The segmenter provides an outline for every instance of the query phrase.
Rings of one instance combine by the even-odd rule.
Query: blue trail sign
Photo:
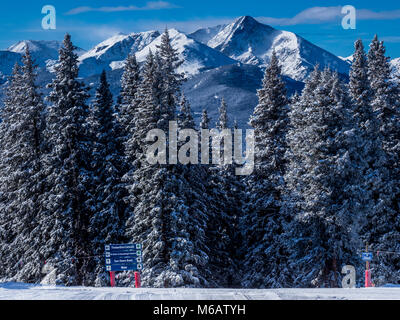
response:
[[[143,269],[142,260],[142,244],[111,244],[109,245],[105,245],[105,256],[106,270],[111,272],[122,271],[139,271]]]
[[[367,252],[366,253],[362,253],[362,260],[366,262],[371,262],[373,259],[373,253]]]

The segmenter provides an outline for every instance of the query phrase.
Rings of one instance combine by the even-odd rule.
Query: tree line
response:
[[[337,73],[316,67],[307,80],[303,92],[288,97],[277,57],[274,53],[258,94],[259,101],[250,120],[256,139],[255,172],[249,177],[235,176],[235,164],[205,165],[150,165],[146,160],[146,151],[151,144],[146,137],[153,128],[168,131],[169,121],[177,121],[180,129],[229,129],[228,105],[222,100],[218,122],[212,125],[207,111],[203,111],[201,123],[196,125],[189,103],[180,89],[185,76],[177,71],[182,63],[166,30],[156,52],[150,52],[143,65],[139,65],[133,52],[127,57],[121,81],[121,91],[114,103],[105,71],[101,75],[95,95],[89,103],[89,90],[79,78],[79,63],[70,35],[65,36],[52,82],[48,86],[50,93],[43,98],[36,83],[37,69],[27,47],[22,65],[16,64],[7,87],[0,127],[0,280],[40,283],[44,265],[51,265],[57,271],[56,284],[68,285],[108,286],[109,278],[104,263],[104,245],[112,243],[142,243],[144,268],[142,274],[143,285],[149,287],[236,287],[259,288],[298,287],[336,287],[340,285],[342,265],[353,264],[362,275],[361,250],[367,241],[375,251],[400,252],[400,224],[399,211],[400,87],[392,76],[384,44],[375,37],[367,54],[361,41],[357,41],[348,84]],[[374,280],[377,284],[400,283],[400,255],[382,254],[372,262]],[[120,273],[120,285],[133,285],[129,273]]]

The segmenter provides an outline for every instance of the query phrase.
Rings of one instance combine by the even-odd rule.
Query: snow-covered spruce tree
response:
[[[322,73],[315,69],[307,83],[300,100],[293,105],[289,115],[291,123],[287,138],[289,149],[288,158],[288,168],[285,176],[286,184],[291,196],[291,205],[285,208],[292,216],[292,221],[286,226],[288,242],[287,246],[290,256],[289,267],[294,276],[292,285],[299,287],[336,287],[340,285],[340,276],[341,267],[346,264],[356,264],[359,259],[356,255],[359,241],[357,228],[360,224],[361,199],[364,195],[362,172],[363,159],[357,149],[360,139],[353,127],[350,98],[346,96],[346,90],[337,75],[332,75],[328,69]]]
[[[370,49],[368,53],[368,78],[371,86],[372,94],[372,102],[371,102],[373,109],[377,114],[380,120],[382,139],[383,147],[389,158],[390,166],[398,165],[396,159],[390,159],[394,157],[398,157],[399,151],[395,148],[400,148],[400,143],[399,138],[400,134],[399,113],[397,109],[398,105],[398,85],[392,80],[391,73],[390,59],[385,55],[386,51],[383,41],[379,41],[376,35],[370,46]]]
[[[121,86],[119,110],[118,119],[121,125],[121,127],[125,129],[126,141],[133,130],[132,125],[134,125],[135,114],[137,107],[138,101],[136,96],[140,83],[140,71],[138,62],[137,62],[135,53],[131,52],[128,56],[125,63],[124,67],[124,71],[121,78]]]
[[[185,287],[202,286],[202,277],[196,273],[202,270],[196,266],[203,266],[197,259],[188,229],[189,220],[189,210],[186,200],[185,193],[189,186],[183,174],[184,170],[181,165],[161,164],[150,164],[147,159],[148,147],[154,143],[146,141],[147,134],[154,129],[160,129],[168,133],[169,122],[176,120],[177,95],[182,76],[176,73],[175,66],[180,64],[176,55],[170,44],[166,33],[160,48],[161,56],[149,54],[143,72],[143,78],[139,91],[142,98],[138,108],[139,120],[136,130],[136,138],[139,142],[139,151],[136,157],[135,170],[130,178],[129,193],[129,200],[134,210],[127,222],[127,236],[129,241],[143,244],[143,250],[144,268],[142,277],[144,286],[151,287]]]
[[[183,93],[181,99],[179,106],[180,104],[180,108],[178,116],[178,128],[183,129],[191,129],[195,130],[195,124],[190,104],[185,95]]]
[[[209,267],[209,249],[207,241],[207,230],[210,208],[209,204],[212,200],[207,191],[208,172],[206,168],[199,164],[193,164],[189,163],[182,167],[184,177],[188,186],[185,190],[185,195],[188,208],[189,218],[189,223],[187,227],[193,246],[193,250],[195,257],[196,264],[192,267],[200,281],[199,285],[203,287],[212,286],[217,286],[213,283]],[[180,131],[188,129],[197,130],[189,102],[183,94],[180,104],[180,111],[178,115],[178,127]],[[186,142],[180,139],[178,145],[179,149],[183,147]]]
[[[93,189],[91,191],[94,206],[92,215],[90,219],[89,230],[91,246],[92,248],[90,254],[97,257],[92,260],[94,284],[97,286],[104,286],[108,284],[108,276],[104,264],[104,257],[100,256],[104,253],[104,245],[121,242],[123,235],[123,226],[122,222],[125,217],[125,206],[123,200],[125,193],[121,181],[122,175],[123,155],[118,147],[118,126],[117,121],[114,116],[113,105],[113,98],[109,88],[105,71],[100,76],[100,83],[91,107],[91,113],[89,119],[93,141],[92,148],[92,153]]]
[[[373,246],[374,250],[383,250],[395,252],[400,251],[400,222],[398,218],[399,209],[400,183],[400,168],[399,164],[400,146],[400,115],[398,86],[391,78],[391,69],[389,59],[385,54],[386,50],[383,42],[378,40],[376,35],[371,43],[368,55],[368,77],[370,82],[372,93],[372,100],[371,104],[380,121],[380,132],[382,136],[382,143],[387,159],[386,165],[389,180],[386,184],[391,185],[392,189],[390,201],[390,209],[385,211],[385,217],[379,223],[381,224],[373,237],[377,243]],[[400,283],[400,276],[397,271],[400,269],[400,258],[396,256],[386,254],[378,257],[374,264],[375,270],[374,274],[378,279],[374,280],[378,283]]]
[[[207,184],[207,188],[210,195],[209,210],[208,240],[210,251],[210,262],[211,274],[213,281],[221,287],[233,287],[239,285],[238,280],[239,275],[238,264],[238,246],[236,242],[238,230],[237,229],[241,212],[242,191],[241,178],[235,175],[235,165],[232,163],[225,163],[224,158],[225,137],[219,145],[220,159],[221,162],[217,165],[212,165],[208,166],[207,170],[209,177]],[[228,122],[228,113],[226,101],[222,98],[216,129],[221,133],[225,130],[231,131]],[[206,115],[205,113],[202,125],[207,123]]]
[[[306,162],[306,155],[303,149],[307,131],[310,122],[306,114],[306,110],[315,100],[314,94],[316,89],[321,81],[321,72],[318,65],[317,65],[307,79],[301,95],[295,96],[290,105],[289,118],[289,129],[286,136],[287,150],[285,154],[285,161],[287,165],[285,172],[284,178],[286,189],[283,195],[284,201],[281,208],[281,214],[287,216],[289,221],[284,231],[283,236],[285,243],[285,249],[287,250],[288,262],[286,267],[291,275],[286,278],[282,286],[285,287],[307,287],[311,286],[311,282],[319,271],[318,269],[312,275],[295,275],[299,267],[297,263],[300,260],[298,252],[313,249],[306,241],[300,250],[301,243],[293,235],[301,233],[302,226],[296,218],[301,217],[303,208],[302,205],[305,201],[303,191],[305,187],[302,179],[306,175],[307,171],[304,165]]]
[[[11,77],[10,77],[5,96],[4,106],[1,115],[2,121],[0,127],[0,129],[3,134],[0,141],[1,145],[1,161],[0,165],[1,185],[1,200],[0,223],[0,260],[2,267],[0,271],[0,279],[7,276],[10,277],[11,273],[10,260],[13,261],[13,264],[18,264],[18,257],[9,259],[14,254],[11,245],[17,235],[14,231],[14,225],[15,208],[11,208],[11,212],[7,211],[9,205],[14,200],[15,196],[14,191],[17,188],[10,189],[10,184],[8,180],[9,168],[8,168],[10,160],[8,160],[7,151],[7,142],[3,140],[8,137],[8,131],[14,127],[8,126],[16,115],[13,111],[20,106],[18,106],[20,98],[17,94],[22,83],[21,69],[20,65],[15,64]]]
[[[9,267],[7,264],[8,254],[9,256],[10,244],[15,236],[12,232],[11,225],[12,227],[12,217],[10,214],[6,214],[3,208],[6,206],[2,206],[0,213],[0,265],[5,266],[0,269],[0,281],[4,281],[4,278],[7,274],[7,270]],[[1,115],[3,121],[2,128],[5,121],[3,120],[7,118],[5,115],[8,108],[7,104],[7,100],[14,100],[14,97],[7,97],[9,88],[13,86],[13,83],[19,82],[20,72],[20,66],[17,64],[15,64],[12,74],[9,79],[9,83],[6,89],[4,101],[4,106]],[[6,196],[2,190],[0,200],[3,204],[6,200]],[[2,150],[4,148],[1,144]],[[3,151],[2,154],[3,157]],[[3,189],[3,187],[0,188]]]
[[[121,167],[122,179],[121,181],[124,186],[124,202],[126,206],[126,210],[127,216],[123,218],[125,222],[129,217],[129,213],[134,210],[129,199],[128,190],[133,182],[133,174],[136,169],[134,165],[138,163],[137,158],[139,150],[138,131],[137,127],[139,112],[139,105],[143,99],[143,94],[139,93],[141,82],[140,66],[137,61],[135,53],[132,51],[128,56],[124,67],[124,71],[121,80],[121,91],[115,107],[116,116],[118,120],[117,135],[118,147],[122,152],[124,156],[123,166]],[[132,285],[132,272],[128,272],[119,275],[118,280],[118,285],[127,286]],[[125,237],[125,241],[131,238]]]
[[[162,107],[162,93],[161,89],[162,83],[162,77],[158,53],[154,54],[150,50],[140,76],[140,81],[137,90],[135,101],[137,104],[135,114],[131,123],[134,125],[134,129],[127,137],[124,149],[126,159],[130,160],[129,170],[122,179],[128,183],[127,188],[129,188],[129,185],[134,183],[133,175],[136,169],[140,168],[143,162],[143,148],[142,144],[145,136],[149,119],[153,121],[149,124],[152,126],[156,126]],[[146,119],[141,119],[143,113],[146,113]],[[143,79],[146,75],[147,79]],[[150,109],[150,105],[154,106]],[[151,113],[151,119],[149,114],[147,113]]]
[[[217,122],[216,123],[216,129],[220,130],[221,131],[227,129],[228,129],[228,111],[227,104],[224,98],[222,98],[221,103],[219,110],[219,117]]]
[[[224,182],[223,163],[216,165],[210,165],[207,171],[209,176],[208,187],[212,197],[209,215],[210,215],[208,227],[208,245],[210,249],[210,261],[211,279],[221,287],[226,287],[228,282],[228,277],[232,278],[234,271],[234,264],[230,254],[230,244],[231,240],[229,232],[232,225],[228,211],[227,204],[227,197]],[[227,103],[223,97],[219,110],[219,117],[214,127],[220,132],[228,128],[228,118]],[[224,142],[222,140],[219,146],[220,160],[223,161]],[[215,145],[211,145],[212,150]],[[214,161],[211,157],[209,161]],[[213,157],[213,151],[210,156]]]
[[[140,83],[140,69],[134,52],[131,52],[128,56],[124,67],[124,71],[121,80],[121,89],[118,106],[118,115],[117,113],[120,129],[120,139],[123,147],[128,148],[134,149],[138,146],[131,142],[127,145],[128,141],[134,133],[137,119],[137,111],[140,98],[137,94]],[[126,160],[126,170],[131,170],[134,158],[127,157]],[[128,150],[125,155],[134,155],[135,150]]]
[[[128,191],[127,201],[131,206],[132,210],[127,217],[125,232],[125,238],[132,243],[141,243],[144,247],[143,256],[144,260],[143,285],[150,286],[150,279],[147,280],[145,271],[157,267],[158,272],[162,266],[157,264],[161,262],[159,257],[161,253],[154,251],[156,248],[150,248],[161,241],[160,214],[156,208],[150,209],[151,202],[145,203],[147,190],[143,191],[146,186],[145,178],[152,178],[155,171],[147,162],[145,152],[148,144],[145,140],[147,133],[151,130],[157,127],[157,120],[159,116],[160,102],[159,81],[160,77],[153,53],[150,51],[143,68],[141,83],[138,90],[141,100],[138,106],[137,111],[138,120],[135,132],[130,136],[125,150],[126,156],[135,159],[133,168],[123,177]],[[151,270],[150,276],[155,273]],[[128,150],[133,154],[129,155]],[[131,144],[136,146],[131,148]],[[158,190],[155,190],[155,196]]]
[[[42,257],[40,253],[40,236],[38,220],[42,208],[40,200],[43,190],[43,177],[40,161],[43,149],[42,132],[42,116],[44,105],[36,84],[36,69],[28,48],[26,50],[22,67],[15,66],[6,94],[5,104],[2,110],[0,129],[1,134],[0,141],[1,154],[0,161],[0,190],[1,194],[0,217],[0,228],[1,232],[0,245],[1,277],[5,277],[14,281],[20,281],[34,283],[40,280],[41,275]]]
[[[206,111],[205,108],[202,112],[202,116],[200,124],[200,129],[209,129],[210,124],[211,120],[208,115],[207,109]]]
[[[123,160],[121,164],[121,172],[122,176],[128,172],[132,168],[133,164],[133,159],[129,160],[125,157],[126,153],[126,149],[127,141],[131,138],[132,134],[126,136],[126,132],[123,127],[120,121],[121,110],[122,104],[122,99],[121,95],[118,95],[115,103],[113,107],[114,115],[113,113],[114,123],[114,127],[115,141],[116,147],[118,154],[123,155]],[[126,197],[126,191],[125,194]]]
[[[282,193],[284,189],[286,138],[288,123],[288,103],[285,85],[282,79],[281,70],[276,54],[274,52],[270,64],[266,70],[262,88],[258,92],[259,103],[250,119],[250,124],[255,131],[255,169],[252,175],[247,178],[247,188],[248,198],[244,209],[245,215],[243,220],[245,248],[243,267],[245,271],[242,284],[246,287],[261,288],[280,287],[285,285],[285,278],[286,264],[285,260],[286,254],[283,249],[282,236],[285,220],[281,215],[280,210],[282,203]]]
[[[162,104],[161,115],[158,127],[167,132],[169,126],[169,122],[171,119],[175,119],[176,115],[177,100],[181,93],[181,86],[184,80],[184,74],[178,72],[179,67],[185,62],[179,58],[177,49],[173,48],[168,29],[166,29],[161,38],[161,44],[157,47],[159,51],[158,53],[160,60],[160,68],[162,80],[162,84],[161,88],[162,94]]]
[[[350,73],[350,91],[355,108],[355,119],[361,132],[362,137],[360,146],[363,157],[367,164],[363,173],[365,194],[364,195],[364,203],[365,221],[361,232],[361,236],[364,242],[368,242],[374,251],[381,250],[388,250],[381,241],[381,237],[391,229],[392,223],[393,212],[391,199],[395,190],[388,169],[389,159],[384,151],[383,140],[383,136],[380,129],[382,127],[381,118],[381,113],[379,109],[375,111],[372,105],[374,100],[374,95],[368,75],[368,62],[361,39],[355,43],[355,50],[354,59]],[[375,274],[379,276],[381,272],[384,278],[388,274],[378,270],[379,266],[384,266],[384,264],[380,265],[378,261],[374,261],[373,266],[377,268]],[[376,278],[373,280],[378,284],[384,280]]]
[[[210,137],[208,154],[209,158],[209,163],[201,166],[205,173],[203,180],[203,184],[205,187],[205,192],[203,196],[207,198],[207,224],[205,232],[208,256],[208,266],[207,271],[209,272],[208,277],[209,286],[215,288],[221,287],[227,281],[223,280],[230,275],[221,275],[217,265],[221,265],[221,261],[226,261],[226,258],[221,259],[217,257],[218,253],[223,246],[225,248],[226,236],[224,244],[219,247],[215,241],[220,241],[219,232],[217,220],[221,215],[225,215],[221,211],[222,203],[224,202],[223,193],[220,189],[221,183],[217,184],[215,182],[221,181],[220,177],[214,166],[210,164],[212,160],[212,140]],[[199,142],[199,149],[201,153],[202,148],[201,141],[201,130],[210,130],[211,119],[208,115],[207,111],[203,109],[199,129],[200,127]],[[226,254],[224,253],[224,258]]]
[[[201,153],[201,130],[209,130],[210,128],[211,119],[208,115],[207,109],[206,111],[205,108],[202,112],[202,115],[201,120],[199,126],[200,130],[199,141],[199,149]],[[211,146],[209,149],[209,161],[211,161],[212,157],[212,151]],[[206,170],[208,171],[210,169],[209,162],[206,166]],[[210,147],[212,142],[210,137],[209,141],[209,145]],[[210,174],[207,175],[210,176]]]
[[[284,180],[286,189],[282,196],[284,200],[281,209],[282,213],[289,221],[284,231],[283,235],[285,243],[285,247],[288,252],[289,260],[286,266],[291,274],[282,286],[289,287],[300,286],[301,279],[298,279],[296,284],[296,276],[294,272],[294,267],[296,267],[296,257],[293,262],[289,255],[294,255],[296,248],[296,244],[290,236],[292,226],[298,225],[294,219],[302,209],[301,205],[304,200],[301,190],[302,183],[301,179],[305,173],[305,169],[302,163],[306,161],[302,153],[301,146],[294,143],[290,145],[289,140],[296,141],[304,141],[306,130],[301,130],[301,128],[308,128],[305,115],[305,111],[308,105],[312,103],[314,92],[320,82],[321,72],[317,64],[313,71],[308,77],[301,95],[296,95],[290,100],[289,127],[286,139],[286,143],[288,147],[285,153],[285,161],[287,165],[285,171]]]
[[[49,86],[52,90],[48,98],[50,104],[47,115],[45,135],[49,152],[42,158],[47,177],[47,188],[43,203],[46,208],[40,219],[43,241],[40,253],[44,256],[48,264],[57,269],[57,284],[76,285],[87,284],[88,274],[88,259],[82,257],[90,256],[90,248],[88,227],[93,206],[92,197],[89,191],[93,182],[90,166],[91,160],[91,142],[88,124],[89,107],[85,104],[88,97],[87,88],[78,79],[78,57],[74,52],[76,48],[71,41],[71,36],[67,34],[63,42],[63,46],[60,50],[58,63],[55,68],[55,78]]]

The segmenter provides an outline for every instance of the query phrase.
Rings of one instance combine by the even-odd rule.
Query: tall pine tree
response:
[[[220,144],[211,146],[217,148],[220,158],[220,163],[215,165],[211,165],[208,169],[209,178],[208,187],[211,194],[209,226],[208,226],[210,254],[210,264],[213,278],[221,287],[233,287],[238,286],[239,271],[238,264],[239,257],[238,246],[236,241],[238,234],[238,221],[241,214],[242,189],[240,177],[236,176],[235,169],[236,168],[231,159],[226,164],[225,159],[225,147],[232,148],[233,142],[232,135],[232,131],[229,125],[228,107],[225,99],[222,99],[216,128],[220,134]],[[226,137],[224,131],[230,132]]]
[[[127,222],[127,234],[130,241],[143,244],[144,265],[143,276],[143,282],[145,286],[160,287],[168,287],[199,286],[201,282],[196,265],[204,264],[198,260],[188,227],[190,221],[188,204],[185,195],[185,191],[190,188],[184,175],[184,170],[181,165],[161,164],[150,164],[146,159],[148,148],[152,143],[146,140],[147,134],[153,129],[159,129],[167,133],[169,128],[169,122],[177,119],[176,110],[183,76],[175,71],[181,63],[176,51],[171,44],[167,30],[162,38],[159,55],[154,56],[150,53],[144,68],[142,84],[139,90],[142,102],[139,106],[139,123],[136,129],[135,140],[139,142],[139,149],[136,159],[135,170],[131,176],[129,188],[129,199],[134,209]],[[165,145],[169,147],[168,137]]]
[[[272,287],[280,287],[284,282],[284,276],[280,275],[285,272],[285,253],[282,248],[282,236],[285,220],[281,217],[280,210],[282,203],[282,194],[284,187],[286,136],[288,125],[288,103],[285,85],[282,79],[281,68],[274,52],[270,64],[266,70],[262,89],[258,91],[259,102],[250,120],[250,124],[255,131],[255,171],[247,180],[249,196],[245,207],[244,230],[245,248],[244,267],[247,271],[243,280],[243,285],[247,287],[267,288]]]
[[[140,78],[140,69],[134,52],[131,52],[127,58],[121,80],[121,90],[118,103],[117,117],[119,125],[119,143],[123,149],[129,148],[125,153],[126,157],[125,162],[125,173],[133,169],[135,159],[134,157],[135,151],[139,146],[131,140],[128,144],[128,140],[131,139],[135,132],[138,119],[138,108],[141,100],[138,94],[141,79]]]
[[[36,69],[28,48],[27,48],[23,57],[23,67],[16,65],[7,90],[5,104],[2,113],[0,128],[1,135],[0,140],[1,151],[0,164],[0,189],[2,199],[0,209],[0,228],[1,232],[0,257],[2,264],[0,277],[4,276],[15,281],[36,282],[40,280],[42,263],[39,223],[42,207],[41,198],[44,185],[41,161],[43,149],[43,141],[42,137],[44,105],[36,83]]]
[[[181,86],[184,80],[184,74],[178,72],[179,67],[183,64],[184,61],[180,59],[177,49],[173,48],[171,38],[170,38],[168,29],[166,29],[161,38],[161,44],[157,47],[159,51],[158,55],[160,59],[160,68],[162,80],[161,88],[162,96],[162,107],[159,122],[159,128],[167,132],[169,125],[169,121],[176,118],[176,110],[181,92]]]
[[[89,107],[85,104],[88,97],[87,90],[83,83],[78,80],[78,57],[75,52],[76,48],[71,41],[71,36],[67,34],[60,49],[58,63],[55,68],[55,78],[49,86],[52,90],[48,98],[50,105],[48,110],[45,134],[49,152],[44,156],[43,163],[47,176],[47,189],[43,203],[46,208],[41,218],[43,241],[41,252],[48,263],[57,269],[57,283],[67,285],[77,285],[86,284],[89,278],[88,271],[88,260],[83,257],[90,256],[89,223],[93,205],[93,200],[90,190],[93,179],[90,165],[91,161],[90,157],[91,143],[88,121]]]
[[[380,121],[380,127],[379,128],[382,139],[382,147],[386,156],[386,161],[385,165],[387,172],[387,179],[384,183],[386,186],[386,193],[380,218],[375,222],[380,224],[375,230],[371,230],[375,235],[370,237],[374,239],[374,249],[378,251],[383,250],[395,252],[400,250],[400,224],[397,217],[399,210],[399,190],[400,174],[399,170],[400,132],[400,114],[398,101],[399,101],[396,83],[391,80],[391,68],[389,62],[389,58],[385,56],[386,50],[384,44],[376,35],[371,43],[368,55],[368,77],[371,87],[372,98],[371,103],[372,107]],[[400,266],[400,261],[399,257],[391,255],[381,255],[374,263],[377,284],[390,283],[400,283],[400,276],[396,274]]]
[[[362,170],[362,158],[358,153],[357,147],[361,140],[354,134],[350,100],[346,95],[346,91],[336,75],[332,75],[328,69],[323,72],[315,70],[308,81],[301,97],[293,106],[289,114],[291,122],[288,138],[290,152],[288,170],[285,177],[288,189],[291,193],[292,222],[288,225],[290,262],[289,266],[293,274],[297,275],[293,280],[293,285],[301,287],[337,287],[340,283],[340,270],[343,265],[356,263],[358,258],[356,254],[359,243],[357,228],[360,222],[359,211],[362,207],[360,202],[363,195]]]
[[[91,113],[89,119],[93,141],[92,150],[92,169],[94,177],[92,194],[94,207],[89,226],[90,240],[92,248],[91,256],[99,256],[93,259],[94,267],[94,283],[98,286],[104,286],[108,284],[108,277],[105,270],[103,254],[105,244],[120,243],[123,237],[123,222],[125,218],[125,207],[123,199],[125,194],[123,185],[121,183],[123,164],[123,155],[118,147],[118,125],[113,108],[113,98],[110,90],[105,71],[100,76],[100,85],[96,92],[95,98],[91,108]]]

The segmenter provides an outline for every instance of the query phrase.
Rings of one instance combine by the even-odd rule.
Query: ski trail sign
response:
[[[105,257],[106,271],[112,272],[123,271],[141,271],[143,267],[142,260],[142,244],[111,244],[109,245],[105,245]]]
[[[371,262],[373,259],[373,253],[367,252],[363,253],[362,254],[362,260],[366,262]]]

